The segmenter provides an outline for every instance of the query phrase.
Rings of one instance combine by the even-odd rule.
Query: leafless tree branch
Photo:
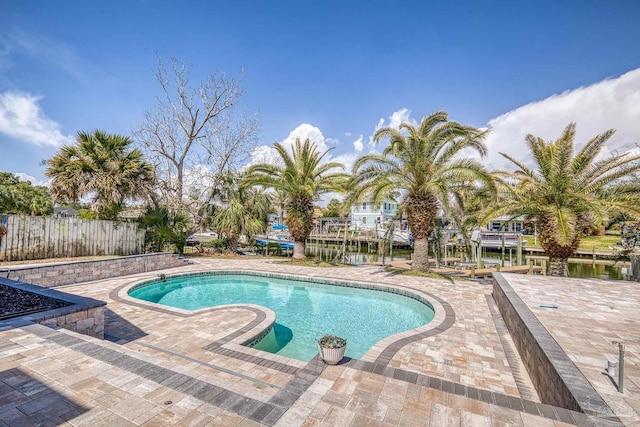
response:
[[[210,74],[206,80],[195,86],[190,83],[190,72],[185,64],[172,57],[167,63],[167,67],[160,58],[155,74],[162,91],[153,110],[146,111],[143,124],[136,130],[136,135],[150,160],[154,162],[159,180],[158,191],[171,209],[187,210],[195,216],[206,201],[201,190],[203,185],[209,188],[214,185],[211,178],[238,169],[246,161],[257,141],[259,124],[257,115],[245,113],[235,116],[234,111],[244,93],[242,88],[243,72],[235,78],[220,72]],[[197,188],[184,188],[189,184]]]

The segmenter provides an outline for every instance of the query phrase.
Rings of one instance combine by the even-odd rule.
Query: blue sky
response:
[[[309,1],[175,1],[0,1],[0,170],[22,173],[44,181],[44,167],[39,164],[80,131],[97,129],[126,134],[141,123],[144,110],[152,108],[160,89],[153,75],[159,58],[175,57],[190,64],[194,82],[219,69],[232,76],[245,69],[243,108],[260,113],[262,145],[296,136],[311,136],[327,146],[336,146],[334,157],[349,164],[364,149],[377,125],[396,125],[403,120],[416,120],[440,108],[449,111],[451,119],[480,127],[491,126],[489,166],[503,167],[498,150],[518,156],[525,154],[523,138],[526,132],[554,139],[570,121],[578,122],[578,139],[591,137],[609,128],[618,129],[610,150],[633,150],[640,139],[640,1],[449,2]]]

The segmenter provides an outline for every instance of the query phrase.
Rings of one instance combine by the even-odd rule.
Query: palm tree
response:
[[[382,139],[389,139],[389,144],[381,154],[374,153],[365,155],[358,159],[354,166],[354,177],[351,184],[354,189],[352,200],[373,199],[374,204],[379,204],[395,192],[405,195],[400,207],[407,216],[408,223],[414,238],[414,258],[411,269],[422,271],[429,271],[428,248],[428,240],[434,228],[436,216],[439,209],[449,210],[450,196],[460,186],[466,186],[470,182],[484,185],[489,189],[495,189],[491,174],[478,162],[472,159],[459,156],[464,149],[472,149],[483,156],[487,153],[483,141],[487,132],[449,120],[446,111],[439,111],[423,118],[418,127],[408,123],[401,124],[399,129],[385,127],[375,131],[374,140],[379,143]]]
[[[275,189],[271,194],[271,198],[274,204],[275,210],[278,217],[278,224],[284,224],[284,215],[287,202],[287,195],[281,190]]]
[[[286,196],[286,217],[285,222],[294,241],[293,260],[305,260],[306,242],[313,226],[314,201],[324,194],[331,192],[342,192],[349,176],[344,173],[335,171],[335,169],[344,169],[343,164],[336,162],[321,163],[330,150],[320,153],[315,145],[311,143],[308,138],[303,144],[297,138],[290,154],[282,144],[275,143],[274,147],[280,157],[282,164],[278,165],[264,163],[252,166],[248,169],[245,183],[276,189]]]
[[[139,228],[145,229],[145,245],[149,252],[162,252],[167,243],[175,244],[178,253],[183,254],[186,241],[189,224],[189,220],[186,214],[179,212],[173,212],[165,207],[159,207],[149,206],[144,213],[138,220]]]
[[[564,130],[559,139],[549,142],[533,135],[526,135],[526,141],[533,158],[534,168],[530,168],[506,154],[500,153],[517,167],[516,172],[496,172],[500,185],[501,192],[500,203],[488,212],[486,218],[502,215],[517,217],[522,216],[536,220],[538,225],[540,242],[546,254],[550,256],[549,275],[568,276],[568,258],[574,254],[579,244],[582,231],[591,226],[598,226],[619,213],[637,216],[640,212],[640,196],[639,187],[631,182],[632,174],[640,170],[640,156],[618,155],[599,160],[597,158],[605,144],[615,131],[609,130],[591,139],[578,153],[574,154],[575,123],[571,123]]]
[[[57,199],[68,202],[74,202],[88,196],[92,198],[94,208],[102,219],[114,219],[122,208],[126,198],[147,196],[154,178],[153,167],[145,161],[141,150],[129,148],[133,141],[128,137],[96,130],[92,133],[79,132],[75,144],[62,147],[53,157],[45,162],[48,166],[45,172],[46,176],[53,179],[51,183],[51,191]]]
[[[229,182],[224,196],[208,206],[206,212],[211,215],[208,221],[220,237],[227,238],[227,251],[236,253],[240,236],[245,235],[250,238],[266,228],[268,214],[271,208],[271,200],[268,194],[261,189],[255,188],[248,188],[237,185],[237,178]]]
[[[473,185],[474,184],[470,182],[468,186],[461,186],[457,188],[453,195],[454,202],[452,203],[449,215],[457,226],[458,234],[462,238],[462,242],[465,256],[469,259],[473,257],[472,253],[471,236],[473,231],[483,227],[484,212],[495,201],[491,190]]]

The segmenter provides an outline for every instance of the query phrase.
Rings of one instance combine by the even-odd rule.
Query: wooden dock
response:
[[[356,235],[353,233],[348,233],[345,238],[344,232],[333,235],[310,235],[306,242],[309,244],[319,245],[326,247],[329,245],[342,245],[346,243],[346,247],[358,247],[362,248],[366,247],[369,251],[377,249],[379,244],[385,239],[369,236]],[[395,248],[409,248],[409,243],[394,241],[392,246]]]
[[[626,261],[622,261],[610,259],[588,258],[582,258],[572,257],[568,259],[570,263],[585,264],[611,265],[630,266],[630,262]],[[533,261],[535,263],[536,263],[548,260],[548,256],[536,255],[527,255],[525,259]]]
[[[460,277],[475,278],[482,278],[491,277],[492,273],[499,272],[521,274],[542,274],[542,267],[538,266],[510,266],[510,267],[471,269],[460,270],[458,269],[448,268],[432,269],[431,271],[435,273]]]
[[[432,268],[431,272],[438,274],[448,275],[457,277],[476,278],[482,278],[491,277],[492,273],[496,272],[500,272],[522,274],[542,274],[543,267],[539,266],[530,265],[532,266],[523,265],[525,266],[496,267],[494,268],[486,268],[478,269],[474,268],[468,269],[458,269],[450,267]],[[394,261],[384,264],[393,268],[404,269],[411,269],[411,261],[407,260],[401,260],[399,261]],[[379,263],[370,263],[373,265],[383,265]]]
[[[610,259],[616,256],[614,250],[577,249],[572,260],[576,259],[580,259],[579,257],[585,258],[606,259]],[[544,252],[543,248],[533,247],[526,247],[522,250],[526,253],[528,253],[527,257],[539,255],[541,257]]]

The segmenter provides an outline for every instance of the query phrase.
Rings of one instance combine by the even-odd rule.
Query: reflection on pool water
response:
[[[130,296],[148,301],[188,310],[231,304],[254,304],[267,307],[276,313],[276,323],[271,331],[254,348],[305,361],[310,360],[317,352],[317,339],[328,333],[346,338],[348,343],[346,355],[353,358],[360,358],[378,341],[390,335],[424,325],[433,319],[434,311],[429,305],[405,296],[382,291],[259,276],[236,274],[205,274],[169,277],[165,282],[156,282],[135,288],[129,292]]]

